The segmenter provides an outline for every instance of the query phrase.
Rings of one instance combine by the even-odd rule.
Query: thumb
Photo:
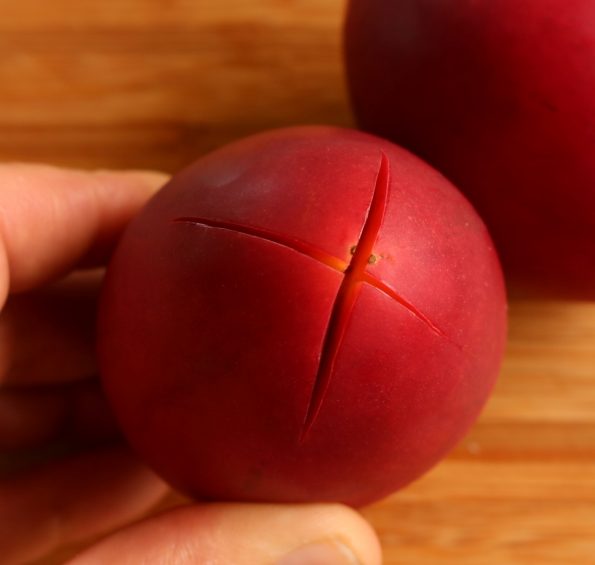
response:
[[[179,508],[146,520],[119,531],[90,548],[72,560],[69,565],[88,565],[115,563],[122,565],[143,563],[177,565],[208,563],[246,565],[381,565],[381,552],[379,543],[372,529],[357,512],[341,505],[279,505],[207,504]]]

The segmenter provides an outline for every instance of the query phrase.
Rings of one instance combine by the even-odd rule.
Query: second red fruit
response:
[[[438,168],[471,199],[489,227],[510,275],[536,287],[578,296],[595,297],[595,1],[586,0],[351,0],[346,28],[346,54],[352,98],[359,122],[365,129],[403,144]]]

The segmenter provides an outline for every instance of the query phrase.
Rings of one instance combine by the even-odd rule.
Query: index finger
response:
[[[8,292],[29,290],[65,273],[89,257],[101,257],[114,245],[127,223],[153,193],[167,181],[167,174],[137,171],[123,172],[66,170],[48,166],[17,164],[13,165],[0,165],[0,305],[5,301]]]

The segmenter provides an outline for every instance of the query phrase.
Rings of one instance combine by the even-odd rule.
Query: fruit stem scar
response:
[[[389,161],[385,154],[381,153],[380,165],[376,180],[371,202],[368,211],[357,245],[352,248],[352,258],[345,271],[344,277],[334,302],[322,347],[319,365],[299,440],[300,444],[304,442],[318,415],[330,383],[339,349],[345,335],[349,320],[360,291],[362,282],[362,276],[373,255],[372,250],[378,236],[387,205],[390,176]]]

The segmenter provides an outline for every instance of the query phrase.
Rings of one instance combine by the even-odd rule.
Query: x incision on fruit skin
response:
[[[382,153],[373,195],[358,243],[351,248],[351,259],[348,263],[321,250],[305,242],[260,228],[233,222],[227,222],[198,217],[180,217],[173,219],[175,223],[193,224],[199,227],[229,230],[264,239],[289,248],[318,261],[344,274],[342,281],[335,299],[323,343],[318,370],[300,437],[300,443],[305,440],[319,412],[334,369],[335,360],[345,333],[349,319],[363,283],[369,284],[398,302],[424,323],[435,333],[448,339],[444,332],[426,316],[405,299],[395,290],[366,271],[367,265],[378,262],[378,256],[372,252],[383,220],[389,197],[390,173],[389,159]]]

